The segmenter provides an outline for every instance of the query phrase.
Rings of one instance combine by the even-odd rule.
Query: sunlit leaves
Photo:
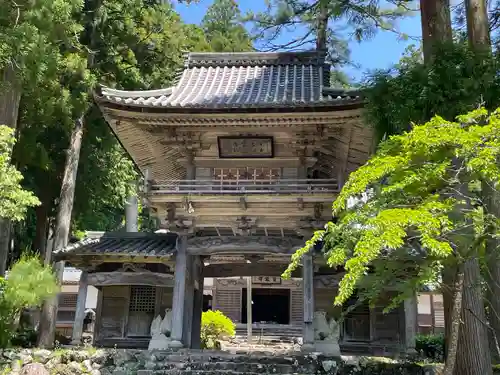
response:
[[[2,298],[15,310],[23,308],[30,308],[39,306],[44,300],[58,293],[59,289],[56,279],[51,267],[44,266],[40,261],[39,257],[35,255],[27,255],[25,254],[17,261],[9,271],[4,286],[3,294]]]
[[[13,135],[13,130],[6,126],[0,126],[0,217],[16,221],[22,220],[28,207],[38,205],[39,201],[32,193],[23,189],[20,184],[23,178],[22,174],[10,163],[13,145],[15,141]]]
[[[300,263],[300,257],[313,249],[317,241],[323,241],[323,248],[329,265],[333,267],[341,266],[347,272],[341,282],[335,302],[342,305],[356,290],[362,289],[368,298],[376,298],[384,289],[384,283],[394,285],[400,282],[405,286],[399,290],[400,294],[407,293],[409,288],[415,291],[417,286],[434,279],[442,261],[452,255],[459,258],[467,255],[468,248],[461,248],[455,241],[462,228],[474,225],[473,236],[482,236],[482,211],[477,209],[464,211],[463,200],[475,200],[473,196],[459,195],[463,184],[469,185],[477,181],[483,181],[497,188],[500,184],[500,165],[495,161],[500,159],[500,110],[489,114],[483,109],[478,109],[458,118],[456,122],[447,121],[438,116],[423,125],[414,125],[411,131],[390,137],[380,145],[378,152],[371,160],[352,174],[333,205],[336,222],[331,222],[292,257],[292,263],[284,274],[288,276]],[[397,272],[387,273],[389,263],[391,268],[404,267],[407,281]],[[379,283],[384,280],[378,289],[373,287],[373,283]],[[353,198],[358,198],[356,204],[349,204]],[[372,284],[366,284],[368,278]]]

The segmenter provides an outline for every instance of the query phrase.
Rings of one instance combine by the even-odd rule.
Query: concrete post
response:
[[[71,345],[81,345],[82,341],[83,325],[85,317],[85,311],[88,287],[88,274],[86,271],[82,271],[79,283],[79,288],[78,293],[76,310],[74,324],[73,322],[72,338]]]
[[[410,298],[404,301],[405,328],[405,346],[407,354],[415,354],[416,352],[415,346],[416,344],[415,342],[417,330],[418,306],[416,294]]]
[[[302,351],[314,351],[314,329],[313,325],[314,311],[314,277],[313,258],[311,253],[304,255],[303,260],[302,273],[303,271],[303,290],[304,312],[303,339]]]
[[[173,299],[172,304],[173,309],[172,312],[172,330],[171,337],[172,339],[171,346],[175,348],[183,347],[183,343],[182,341],[183,337],[185,296],[186,288],[187,248],[187,237],[184,235],[179,235],[177,242],[177,250],[175,267]]]
[[[138,196],[131,196],[127,199],[125,209],[125,218],[126,232],[138,232]]]
[[[252,279],[250,275],[248,278],[247,276],[247,330],[247,340],[250,345],[252,342],[252,289]]]
[[[193,321],[192,323],[191,348],[196,349],[201,349],[201,324],[203,308],[204,277],[203,274],[203,263],[200,261],[198,264],[196,277],[198,282],[198,289],[195,290],[194,295]]]

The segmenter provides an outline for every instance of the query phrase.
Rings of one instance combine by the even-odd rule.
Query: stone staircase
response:
[[[279,374],[294,375],[317,374],[325,359],[319,361],[317,356],[308,356],[300,354],[280,355],[275,355],[263,353],[259,354],[233,354],[221,352],[200,351],[196,352],[191,351],[188,353],[156,353],[152,354],[153,358],[145,363],[143,369],[137,370],[137,375],[238,375]]]
[[[278,337],[281,339],[294,339],[302,337],[302,327],[297,325],[284,325],[262,324],[254,324],[252,329],[254,338],[258,338],[261,337],[265,338],[270,337]],[[246,337],[247,333],[247,326],[239,323],[236,327],[236,335]]]

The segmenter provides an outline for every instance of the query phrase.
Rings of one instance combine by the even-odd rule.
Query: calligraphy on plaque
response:
[[[218,137],[219,157],[222,158],[273,158],[274,156],[273,137],[259,137],[255,136],[243,137],[221,136]]]
[[[257,284],[281,284],[281,277],[277,276],[255,276],[253,277],[252,278],[252,283]]]

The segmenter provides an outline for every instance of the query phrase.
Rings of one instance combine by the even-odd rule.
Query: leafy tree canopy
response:
[[[253,23],[256,37],[264,42],[266,49],[273,50],[286,48],[293,49],[314,45],[317,37],[319,15],[322,7],[326,7],[326,13],[329,20],[327,34],[327,44],[330,60],[334,62],[346,62],[349,58],[349,52],[347,46],[347,39],[350,35],[359,41],[372,37],[380,29],[398,32],[396,28],[396,20],[409,14],[416,9],[414,1],[400,0],[381,1],[377,0],[333,1],[272,0],[267,2],[267,8],[264,12],[248,12],[247,19]],[[301,35],[284,44],[278,42],[278,37],[289,30],[302,31]]]
[[[435,277],[440,266],[451,256],[459,262],[468,256],[458,244],[456,234],[471,222],[482,223],[491,219],[499,229],[500,218],[484,218],[480,209],[473,209],[462,215],[455,214],[462,209],[464,199],[477,203],[478,197],[473,193],[469,196],[457,194],[464,182],[472,185],[477,181],[483,181],[494,186],[500,184],[500,167],[496,162],[500,156],[500,109],[490,115],[485,109],[479,109],[457,118],[457,122],[449,122],[438,116],[423,125],[415,125],[412,130],[401,135],[392,136],[381,144],[377,153],[366,165],[353,172],[333,205],[333,213],[337,220],[326,225],[325,230],[317,231],[311,240],[293,256],[292,262],[284,276],[290,276],[292,270],[298,266],[302,256],[313,248],[316,241],[323,241],[328,264],[333,267],[342,266],[346,272],[341,282],[335,302],[342,305],[358,289],[365,293],[365,297],[374,302],[380,293],[390,287],[400,291],[400,297],[392,301],[393,306],[398,304],[408,292],[417,290],[420,285]],[[476,235],[481,235],[484,226],[476,224]]]
[[[253,50],[252,40],[242,21],[241,12],[237,3],[235,0],[215,0],[211,6],[209,7],[201,25],[212,50],[216,52],[244,52]]]
[[[366,109],[367,117],[366,122],[373,125],[380,138],[407,130],[412,122],[424,123],[437,113],[451,122],[459,115],[472,110],[482,105],[491,110],[500,105],[500,77],[497,73],[500,69],[500,56],[497,52],[491,56],[485,56],[474,54],[465,43],[458,42],[444,45],[436,49],[435,57],[431,66],[423,63],[420,51],[414,47],[410,47],[402,60],[393,69],[376,71],[367,78],[364,85],[367,102]]]
[[[44,0],[38,1],[23,0],[19,1],[1,1],[0,6],[0,71],[7,66],[13,67],[18,74],[22,74],[26,85],[35,85],[43,75],[53,74],[54,62],[60,58],[60,49],[61,45],[74,47],[78,45],[77,36],[81,30],[81,26],[73,18],[74,13],[80,11],[83,5],[83,0]]]

